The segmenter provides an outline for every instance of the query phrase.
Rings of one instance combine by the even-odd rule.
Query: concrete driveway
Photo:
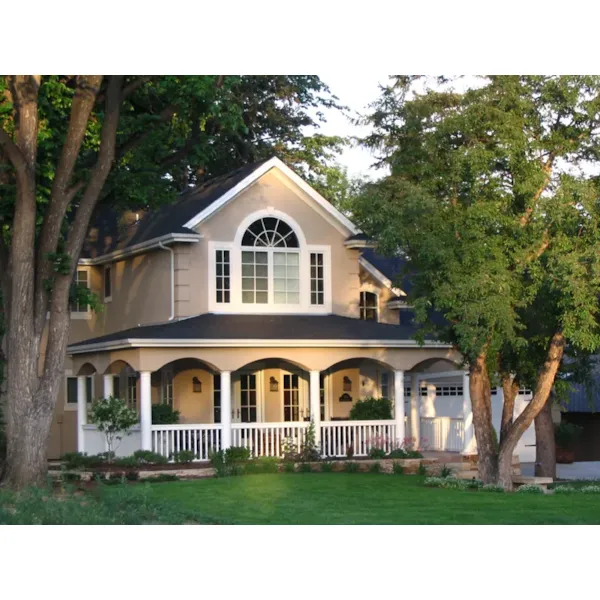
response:
[[[588,461],[584,462],[577,462],[570,464],[557,464],[557,479],[572,480],[594,479],[600,480],[600,461]],[[523,476],[534,476],[534,463],[521,463],[521,471]]]

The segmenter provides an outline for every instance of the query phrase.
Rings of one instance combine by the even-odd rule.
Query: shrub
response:
[[[580,492],[580,490],[572,486],[566,485],[559,485],[554,488],[554,493],[557,494],[571,494]]]
[[[139,472],[137,471],[127,471],[125,474],[125,479],[128,481],[135,481],[139,480]]]
[[[149,464],[168,464],[168,459],[164,456],[158,453],[147,450],[136,450],[133,455],[138,464],[142,465]]]
[[[209,460],[214,470],[217,477],[224,477],[228,475],[228,470],[225,459],[225,453],[223,449],[218,451],[212,452],[209,455]]]
[[[279,460],[277,457],[261,457],[243,464],[243,473],[248,474],[273,473],[277,473]]]
[[[424,481],[424,486],[429,487],[439,487],[441,486],[443,482],[442,478],[438,477],[427,477]]]
[[[118,466],[127,467],[137,467],[139,463],[135,456],[128,456],[126,457],[119,457],[114,459],[113,463]]]
[[[441,470],[440,471],[439,476],[442,478],[446,478],[452,476],[453,473],[451,469],[444,464]]]
[[[158,474],[158,475],[147,478],[144,480],[145,482],[154,483],[173,481],[179,480],[179,477],[175,474]]]
[[[334,472],[333,471],[334,463],[331,461],[322,461],[320,464],[321,472],[326,473]]]
[[[164,403],[152,404],[152,424],[179,424],[180,412],[173,409],[171,405]]]
[[[403,466],[398,462],[393,462],[392,466],[392,470],[393,474],[402,475],[406,472]]]
[[[284,465],[284,472],[287,473],[295,473],[296,471],[295,467],[295,463],[291,462],[285,462]]]
[[[587,485],[589,486],[584,486],[579,489],[581,489],[581,493],[588,494],[596,494],[600,493],[600,486],[596,485]]]
[[[68,482],[81,481],[81,474],[77,473],[69,472],[65,472],[61,474],[61,478],[63,482]]]
[[[195,453],[190,450],[180,450],[182,451],[172,453],[171,456],[175,463],[182,464],[188,464],[192,462],[195,458]]]
[[[348,459],[352,459],[354,455],[354,449],[353,445],[349,445],[346,449],[346,456]]]
[[[501,485],[495,484],[489,483],[491,484],[486,484],[481,486],[481,491],[488,492],[504,493],[505,491],[504,487]]]
[[[428,473],[427,467],[422,463],[420,463],[417,469],[416,474],[422,476],[426,476]]]
[[[309,427],[306,429],[302,443],[300,453],[300,460],[302,461],[315,462],[321,460],[321,452],[319,447],[316,442],[315,425],[311,420]]]
[[[379,447],[371,447],[368,454],[369,458],[376,459],[383,458],[387,455],[384,449]]]
[[[138,423],[138,415],[133,409],[129,408],[125,402],[111,395],[105,398],[97,399],[92,405],[89,415],[90,421],[96,425],[99,431],[103,432],[105,436],[107,444],[109,456],[109,462],[111,462],[111,458],[123,437],[129,435],[131,427]]]
[[[472,480],[467,480],[467,486],[465,486],[469,489],[481,489],[483,486],[483,482],[480,480],[474,479],[470,479]]]
[[[369,468],[369,472],[374,473],[380,473],[381,471],[381,465],[379,462],[375,462],[371,464]]]
[[[566,422],[562,422],[555,425],[554,433],[556,446],[560,448],[566,449],[570,447],[572,443],[578,439],[583,431],[583,427],[578,425]]]
[[[250,456],[250,450],[247,448],[239,446],[231,446],[225,450],[225,459],[226,463],[230,463],[241,462],[249,460]]]
[[[299,471],[304,473],[308,473],[312,472],[312,466],[310,462],[301,462],[300,465]]]
[[[349,418],[351,420],[377,420],[392,419],[392,404],[390,400],[386,398],[376,399],[378,398],[369,397],[362,400],[358,400],[352,407],[350,411]]]
[[[84,470],[88,466],[89,462],[89,458],[86,454],[77,452],[71,452],[63,455],[60,460],[64,468],[70,470]]]
[[[533,484],[526,484],[521,486],[517,489],[518,493],[533,494],[542,494],[544,493],[541,487],[537,485]]]
[[[349,473],[357,473],[359,470],[359,465],[357,462],[349,461],[344,463],[344,472]]]

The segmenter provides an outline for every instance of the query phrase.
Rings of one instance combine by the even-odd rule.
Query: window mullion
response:
[[[274,249],[269,247],[268,252],[268,301],[269,305],[274,305],[274,278],[273,257]]]

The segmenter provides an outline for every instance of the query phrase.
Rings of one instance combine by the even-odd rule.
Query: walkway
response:
[[[557,478],[565,480],[580,480],[585,479],[600,480],[600,461],[588,461],[584,462],[578,462],[570,464],[557,464]],[[524,476],[534,476],[534,463],[521,463],[521,471]]]

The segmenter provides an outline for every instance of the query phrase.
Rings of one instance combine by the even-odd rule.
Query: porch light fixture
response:
[[[271,376],[269,381],[270,389],[271,392],[277,392],[278,390],[278,381],[274,378],[276,377]]]
[[[197,393],[201,393],[202,391],[202,384],[198,377],[194,376],[192,380],[193,386],[193,392]]]
[[[343,390],[346,392],[348,392],[352,390],[352,383],[349,377],[348,376],[344,376],[343,381]]]

